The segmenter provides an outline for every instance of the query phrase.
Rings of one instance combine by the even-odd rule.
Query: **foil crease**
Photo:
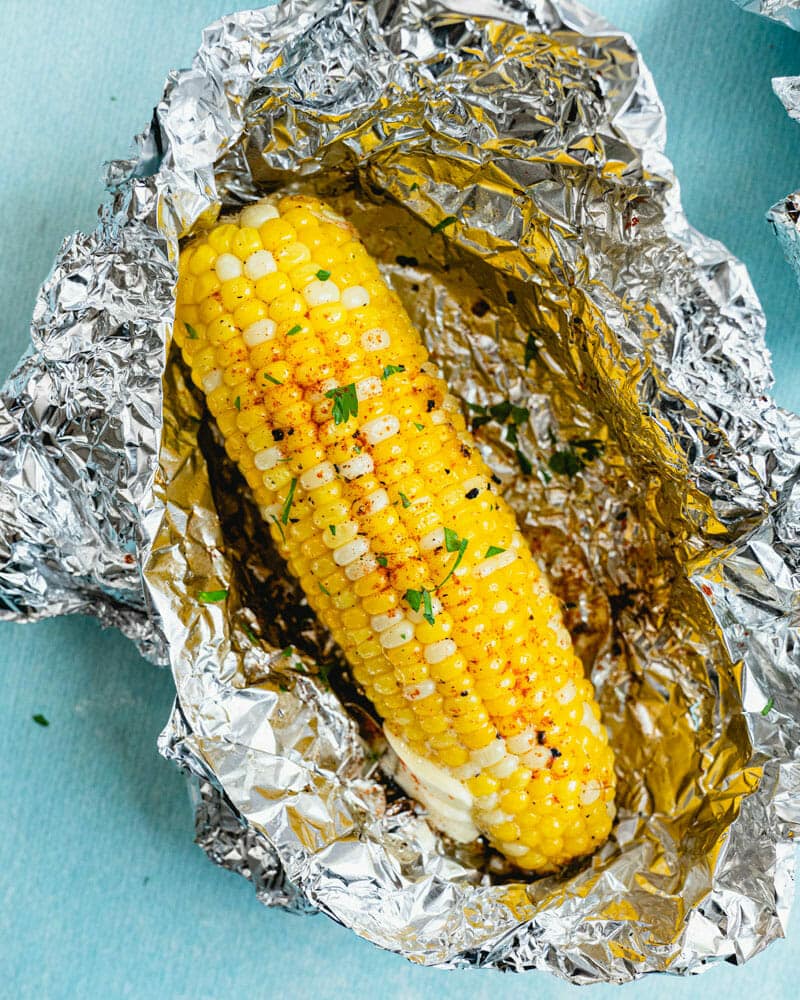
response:
[[[795,191],[773,206],[768,213],[768,219],[772,225],[787,259],[800,283],[800,191]],[[800,122],[800,77],[782,77],[772,79],[773,90],[793,120]],[[800,29],[800,13],[797,21],[793,26]]]
[[[744,962],[784,931],[792,894],[793,840],[800,822],[798,584],[798,418],[773,404],[762,313],[743,265],[687,224],[664,146],[665,114],[633,41],[572,0],[474,3],[288,1],[277,7],[234,14],[208,27],[191,69],[172,74],[134,158],[108,167],[109,199],[95,233],[66,240],[35,306],[31,346],[0,395],[0,591],[4,618],[29,619],[84,610],[127,632],[151,659],[171,665],[178,699],[158,746],[191,775],[199,843],[214,861],[251,878],[263,902],[299,912],[321,911],[378,945],[428,965],[547,970],[574,982],[622,982],[653,971],[697,973],[718,960]],[[454,389],[484,419],[475,433],[561,599],[577,649],[594,681],[618,757],[619,816],[612,839],[594,858],[557,876],[524,881],[480,845],[455,849],[393,785],[379,727],[277,556],[170,342],[179,241],[201,217],[287,185],[317,190],[350,216],[411,313]],[[510,430],[506,402],[529,411]],[[199,594],[225,590],[225,599],[206,603]]]
[[[796,0],[732,0],[736,5],[746,11],[759,14],[777,21],[795,29],[800,29],[800,3]]]

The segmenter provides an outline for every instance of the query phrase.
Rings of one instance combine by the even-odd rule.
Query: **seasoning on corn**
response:
[[[309,602],[346,654],[354,675],[384,720],[389,741],[403,760],[406,780],[442,826],[461,840],[481,833],[516,865],[534,872],[552,871],[599,846],[608,836],[614,812],[613,758],[592,691],[564,627],[559,606],[518,530],[513,513],[497,492],[460,413],[397,297],[386,285],[353,228],[317,199],[299,196],[255,204],[193,239],[181,253],[175,339],[225,438],[227,454],[238,464],[292,573],[300,580]]]

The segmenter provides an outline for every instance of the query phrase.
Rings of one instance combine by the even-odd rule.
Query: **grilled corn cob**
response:
[[[316,199],[299,196],[259,202],[190,241],[180,255],[175,339],[225,439],[227,453],[244,475],[289,569],[299,579],[310,604],[345,653],[355,676],[385,722],[387,735],[428,803],[456,837],[479,831],[516,865],[534,872],[551,871],[592,850],[607,838],[614,812],[613,759],[592,690],[564,627],[561,612],[465,426],[465,422],[396,295],[390,291],[352,226]]]

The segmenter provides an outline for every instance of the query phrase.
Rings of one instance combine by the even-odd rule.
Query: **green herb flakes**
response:
[[[403,492],[399,492],[399,496],[402,503],[403,508],[408,508],[411,506],[411,502]]]
[[[290,489],[283,507],[281,517],[281,521],[283,525],[288,524],[289,514],[293,501],[298,481],[297,478],[293,477],[290,484]]]
[[[218,589],[220,590],[202,591],[198,592],[198,600],[204,603],[218,603],[225,600],[230,592],[226,589]]]
[[[32,716],[32,720],[38,725],[42,727],[48,727],[50,724],[48,719],[41,713],[37,713]]]
[[[405,365],[390,365],[385,365],[381,378],[384,381],[395,374],[405,372]]]
[[[326,398],[333,399],[333,416],[335,425],[345,424],[351,416],[355,417],[358,413],[358,400],[355,383],[351,383],[345,386],[334,388],[325,393]]]
[[[188,336],[190,340],[195,340],[199,339],[199,335],[195,329],[190,324],[183,322]]]
[[[506,551],[506,549],[496,546],[492,545],[487,548],[484,558],[490,558],[493,556],[498,555]]]
[[[458,221],[457,216],[447,216],[438,223],[432,227],[431,232],[434,233],[440,233],[445,229]]]
[[[286,336],[289,337],[293,336],[301,332],[302,328],[301,324],[297,324],[287,331]]]
[[[761,715],[765,717],[767,716],[774,706],[774,698],[770,697],[765,705],[761,711]]]
[[[281,386],[283,383],[275,378],[270,374],[265,372],[263,375],[264,380],[268,382],[277,386]]]

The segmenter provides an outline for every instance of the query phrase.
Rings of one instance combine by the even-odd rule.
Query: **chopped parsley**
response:
[[[419,189],[419,185],[416,181],[410,186],[410,191],[414,191]]]
[[[498,555],[506,551],[506,549],[496,546],[492,545],[487,548],[484,558],[489,558],[493,556]]]
[[[282,524],[274,514],[272,514],[271,518],[277,526],[281,536],[283,543],[286,544],[286,539]]]
[[[532,472],[532,463],[524,453],[518,448],[515,449],[515,454],[520,470],[523,475],[530,475]]]
[[[416,422],[414,422],[414,425],[416,429],[420,432],[424,430],[424,424]]]
[[[321,592],[327,596],[331,596],[329,591],[321,581],[318,581],[318,585]]]
[[[199,335],[193,326],[187,323],[183,323],[187,332],[189,339],[195,340],[199,339]]]
[[[234,400],[234,405],[237,410],[241,410],[241,401],[240,396],[236,396]]]
[[[268,373],[265,372],[263,375],[264,380],[269,382],[277,386],[281,386],[283,383],[278,380]]]
[[[774,698],[770,697],[765,705],[761,711],[761,715],[765,717],[767,716],[774,706]]]
[[[291,478],[290,488],[281,515],[281,521],[283,525],[288,524],[289,514],[293,501],[298,481],[296,477]]]
[[[243,630],[248,639],[253,643],[257,643],[259,640],[253,631],[248,625],[244,625]]]
[[[526,369],[534,359],[538,357],[539,351],[539,346],[533,334],[529,333],[526,340],[524,351],[524,364]]]
[[[321,281],[326,281],[330,278],[331,274],[330,270],[320,269],[316,273],[316,277]]]
[[[290,646],[284,648],[281,652],[281,657],[286,658],[290,658],[293,654],[293,648]]]
[[[227,589],[218,589],[220,590],[200,591],[197,596],[199,601],[206,603],[217,603],[226,599],[229,593]]]
[[[404,508],[408,508],[411,506],[411,502],[403,492],[399,492],[399,496],[401,501]]]
[[[37,713],[32,716],[32,720],[39,726],[46,727],[50,725],[49,721],[43,714]]]
[[[604,444],[600,439],[572,439],[566,448],[555,451],[548,461],[548,466],[551,471],[559,475],[565,475],[571,478],[581,471],[590,463],[602,455]]]
[[[385,568],[388,566],[388,561],[385,555],[382,555],[377,556],[377,561],[379,565]]]
[[[405,372],[405,365],[390,365],[385,366],[382,374],[381,379],[385,381],[394,374]]]
[[[332,524],[328,524],[328,528],[332,536],[335,537],[336,535],[336,526]]]
[[[431,233],[438,233],[457,222],[457,217],[451,215],[444,218],[431,229]]]
[[[356,417],[358,413],[358,400],[355,383],[332,389],[325,393],[326,398],[333,399],[333,416],[335,425],[346,423],[350,416]]]
[[[286,336],[288,337],[293,336],[301,332],[302,328],[301,324],[297,324],[287,331]]]
[[[329,689],[330,687],[330,673],[332,669],[332,664],[326,664],[322,663],[318,665],[318,676],[324,688]]]
[[[411,589],[407,590],[404,596],[413,611],[419,612],[421,607],[423,611],[423,618],[431,625],[435,624],[435,618],[433,613],[431,592],[424,588],[419,590]]]
[[[453,564],[444,579],[436,586],[436,590],[440,589],[450,579],[462,560],[468,545],[468,538],[459,538],[458,534],[452,529],[444,528],[445,540],[445,547],[448,552],[456,552],[457,554]]]

